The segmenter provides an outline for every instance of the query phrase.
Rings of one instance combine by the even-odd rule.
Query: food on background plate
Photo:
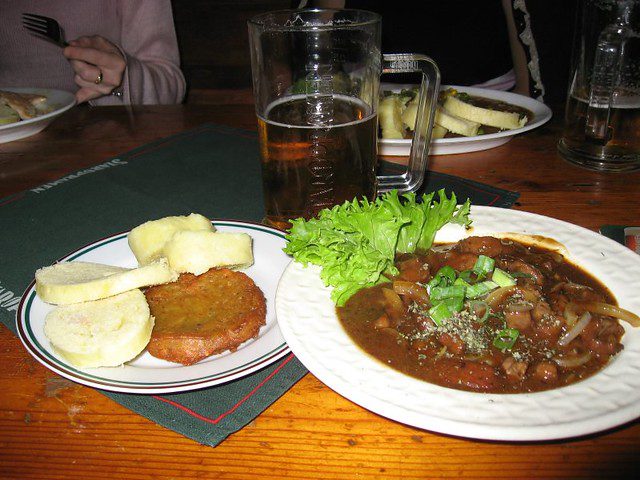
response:
[[[0,90],[0,125],[5,124],[14,123],[23,120],[28,120],[37,116],[49,113],[52,109],[46,102],[46,96],[34,94],[20,93]]]
[[[68,304],[101,299],[134,289],[175,281],[179,275],[170,268],[166,259],[160,258],[154,262],[142,267],[131,269],[88,262],[63,262],[39,269],[35,272],[37,294],[43,301],[53,304]]]
[[[177,282],[150,288],[144,293],[156,322],[148,348],[149,353],[155,357],[186,365],[192,364],[212,355],[229,350],[234,352],[239,345],[258,335],[260,327],[266,323],[266,303],[263,293],[246,274],[228,269],[211,269],[202,275],[182,274]]]
[[[460,117],[452,114],[441,106],[437,107],[434,121],[434,125],[440,129],[436,131],[435,135],[441,135],[440,139],[445,136],[447,132],[463,136],[475,136],[479,134],[481,124],[477,122]]]
[[[162,256],[162,250],[167,242],[173,237],[176,232],[183,231],[208,231],[212,232],[216,230],[209,219],[199,214],[193,213],[187,216],[170,216],[159,219],[146,222],[132,229],[129,233],[127,238],[130,248],[138,261],[139,265],[144,265]]]
[[[7,105],[0,103],[0,126],[3,125],[15,123],[20,121],[20,117],[18,113],[13,109]]]
[[[405,104],[402,97],[398,95],[389,95],[380,100],[378,116],[379,118],[379,127],[382,133],[382,138],[404,138],[404,131],[406,127],[403,121],[410,122],[412,126],[411,130],[415,130],[415,113],[412,117],[403,118],[403,111],[405,111]]]
[[[472,95],[450,88],[441,92],[434,120],[434,126],[432,134],[432,139],[449,138],[459,136],[476,136],[506,130],[511,130],[524,127],[533,116],[531,112],[523,108],[500,101]],[[381,139],[403,139],[412,137],[415,127],[418,104],[417,88],[398,92],[384,92],[380,103],[379,116]]]
[[[149,341],[154,322],[143,293],[138,288],[127,292],[99,300],[62,306],[53,310],[47,315],[44,330],[45,334],[50,341],[54,351],[75,367],[84,368],[118,366],[134,358],[144,350]]]
[[[161,313],[160,330],[149,353],[157,352],[160,357],[191,364],[207,356],[227,350],[235,351],[242,342],[257,335],[266,318],[266,308],[263,293],[246,274],[222,267],[245,268],[253,263],[252,243],[250,235],[216,232],[210,221],[201,215],[193,214],[182,217],[167,217],[149,222],[133,229],[128,236],[129,245],[136,249],[136,258],[145,264],[133,269],[87,262],[62,262],[36,271],[36,293],[44,302],[61,305],[53,309],[45,318],[45,332],[55,350],[72,364],[81,368],[119,365],[131,359],[147,346],[155,319],[149,315],[149,335],[134,355],[143,335],[134,336],[122,317],[128,312],[135,316],[140,309],[140,297],[148,314],[149,307],[141,288],[164,285],[168,289],[151,291],[155,310]],[[115,346],[122,349],[122,354],[113,354],[113,350],[103,345],[105,337]],[[197,275],[175,271],[171,261],[182,271],[197,270]],[[169,332],[180,333],[170,338]],[[165,253],[165,247],[174,245]]]
[[[463,93],[450,93],[444,99],[443,109],[457,116],[468,120],[477,122],[483,125],[497,128],[501,130],[511,130],[524,127],[528,120],[528,115],[515,111],[504,110],[500,109],[498,105],[501,102],[489,102],[489,100],[471,96]],[[516,107],[512,106],[512,110],[516,110]],[[487,103],[489,107],[482,106]]]
[[[432,245],[436,231],[448,222],[469,226],[469,203],[457,207],[454,194],[450,200],[440,191],[440,202],[433,202],[433,195],[424,197],[427,207],[416,202],[415,196],[390,192],[373,204],[366,201],[348,204],[321,212],[318,219],[294,221],[286,250],[297,262],[321,265],[321,277],[325,284],[333,287],[332,296],[340,322],[355,343],[382,362],[409,375],[446,387],[480,392],[520,393],[550,389],[576,382],[600,370],[623,348],[621,341],[624,331],[618,319],[640,328],[640,317],[615,305],[614,296],[595,279],[565,258],[559,249],[550,250],[515,238],[468,237],[453,245]]]

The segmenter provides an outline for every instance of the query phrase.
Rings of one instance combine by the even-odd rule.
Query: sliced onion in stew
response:
[[[534,305],[530,302],[524,300],[510,303],[505,306],[505,311],[513,313],[520,313],[530,311],[534,308]]]
[[[525,301],[530,302],[535,304],[540,298],[530,289],[515,285],[511,286],[501,287],[488,294],[485,300],[490,307],[494,310],[498,310],[499,305],[503,302],[510,296],[516,293],[520,293]]]
[[[517,286],[508,286],[506,287],[501,287],[489,293],[485,300],[488,305],[494,310],[497,310],[499,305],[511,294],[517,290]]]
[[[375,329],[391,328],[391,322],[388,316],[384,314],[374,321],[373,325]]]
[[[484,323],[488,318],[491,312],[490,308],[485,301],[474,300],[474,301],[469,302],[469,308],[470,312],[476,316],[479,323]]]
[[[564,317],[568,326],[571,327],[575,324],[578,319],[578,315],[576,311],[576,304],[568,302],[565,307],[563,314]]]
[[[570,330],[560,337],[557,343],[561,346],[566,346],[579,335],[590,322],[592,318],[591,314],[588,311],[583,313],[577,322],[572,326]]]
[[[629,311],[618,306],[601,302],[580,303],[579,306],[593,313],[609,316],[623,320],[635,327],[640,327],[640,317]]]
[[[592,356],[591,352],[588,351],[580,355],[572,356],[557,356],[553,357],[553,361],[559,366],[565,368],[574,368],[585,364],[591,360]]]
[[[588,286],[572,282],[567,281],[563,281],[558,283],[552,287],[549,291],[553,293],[559,290],[564,289],[564,287],[569,287],[575,289],[589,289],[589,287]]]
[[[413,282],[396,280],[398,281],[394,281],[392,285],[394,290],[397,294],[402,295],[409,294],[415,284]]]
[[[406,281],[400,281],[398,280],[393,282],[393,290],[396,294],[401,295],[405,295],[410,298],[410,299],[427,306],[430,304],[430,299],[428,294],[425,288],[415,283]]]
[[[382,292],[384,299],[386,313],[390,315],[397,325],[402,319],[404,314],[405,308],[403,303],[401,299],[395,291],[387,288],[383,288]]]

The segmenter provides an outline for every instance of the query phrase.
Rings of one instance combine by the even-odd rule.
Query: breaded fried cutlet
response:
[[[234,352],[240,344],[257,336],[260,328],[266,321],[266,303],[263,293],[246,274],[223,268],[214,268],[198,276],[186,273],[180,275],[177,282],[151,287],[145,293],[151,312],[155,319],[155,324],[147,350],[155,357],[186,365],[195,363],[209,356],[229,350]]]

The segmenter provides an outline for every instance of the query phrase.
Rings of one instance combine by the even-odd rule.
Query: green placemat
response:
[[[114,233],[128,230],[148,220],[170,215],[184,215],[195,211],[208,217],[260,221],[264,212],[256,136],[254,132],[212,125],[205,126],[148,144],[99,165],[82,170],[45,185],[0,200],[0,223],[3,233],[0,238],[0,321],[15,333],[19,299],[33,278],[36,269],[54,262],[77,248]],[[214,446],[252,420],[297,382],[307,371],[292,354],[246,377],[220,385],[191,392],[168,395],[143,395],[102,392],[117,402],[157,423],[204,444]],[[470,198],[473,204],[510,207],[519,194],[456,177],[429,172],[422,190],[429,191],[444,188],[457,194],[460,199]]]

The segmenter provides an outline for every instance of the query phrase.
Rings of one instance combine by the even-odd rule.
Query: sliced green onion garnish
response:
[[[428,312],[429,315],[436,325],[440,326],[448,319],[452,316],[452,314],[445,302],[441,302],[431,307]]]
[[[510,275],[515,278],[527,278],[533,280],[535,280],[535,277],[531,274],[523,272],[511,272]]]
[[[510,275],[510,274],[499,268],[495,268],[492,275],[492,280],[499,285],[497,286],[504,287],[516,285],[517,282],[515,278]]]
[[[515,343],[519,335],[519,331],[514,328],[507,328],[497,332],[496,336],[493,341],[493,345],[497,348],[503,351],[511,349]]]
[[[463,310],[464,306],[464,296],[458,296],[456,297],[449,297],[444,299],[443,301],[447,306],[451,312],[459,312]]]
[[[459,273],[458,278],[459,279],[468,283],[471,283],[473,279],[472,280],[472,276],[473,272],[470,270],[464,270]]]
[[[459,297],[464,298],[466,289],[466,287],[458,285],[451,285],[453,286],[441,287],[440,286],[431,288],[429,294],[432,301],[436,301],[441,300],[447,298],[455,297]]]
[[[479,255],[477,260],[473,268],[473,272],[481,278],[485,278],[487,274],[492,272],[495,266],[495,262],[493,258],[483,255]]]
[[[447,286],[453,284],[456,278],[456,273],[454,269],[450,266],[445,266],[438,270],[438,271],[432,279],[428,283],[428,287],[443,286]]]
[[[471,286],[470,283],[459,277],[454,281],[453,286],[461,286],[466,288]]]
[[[474,301],[469,302],[469,311],[476,316],[479,323],[483,323],[489,318],[490,312],[490,308],[486,302],[477,300],[472,300]]]
[[[485,281],[472,285],[466,289],[466,297],[470,299],[478,298],[487,294],[498,287],[498,284],[492,281]]]

